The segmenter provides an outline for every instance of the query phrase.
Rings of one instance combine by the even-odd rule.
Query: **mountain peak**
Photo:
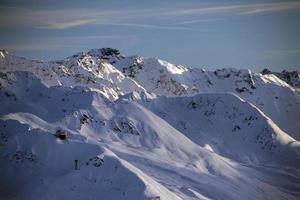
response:
[[[110,48],[100,48],[96,49],[92,49],[87,52],[80,52],[68,57],[67,56],[67,60],[76,61],[84,59],[87,57],[92,57],[96,59],[107,60],[105,61],[113,62],[117,59],[118,60],[123,57],[118,49]]]
[[[118,49],[110,48],[100,48],[98,49],[91,49],[87,54],[91,56],[98,57],[109,56],[116,57],[121,55],[119,50]]]
[[[5,58],[5,56],[9,54],[8,51],[7,51],[4,49],[0,49],[0,56],[1,58]]]

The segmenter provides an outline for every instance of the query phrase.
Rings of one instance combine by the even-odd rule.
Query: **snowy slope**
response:
[[[159,195],[165,198],[179,199],[161,185],[126,161],[121,159],[109,150],[100,148],[98,145],[87,143],[77,139],[70,139],[66,142],[57,141],[49,130],[34,129],[27,124],[23,124],[14,120],[1,121],[2,132],[8,133],[7,142],[1,147],[5,150],[0,154],[3,156],[1,168],[1,198],[11,199],[95,199],[95,197],[109,199],[152,199]],[[78,170],[74,170],[74,161],[79,160]]]
[[[220,93],[229,92],[234,93],[243,99],[250,102],[261,110],[269,117],[282,129],[295,139],[300,140],[299,132],[300,128],[298,121],[300,117],[300,91],[285,82],[274,75],[264,75],[255,73],[248,70],[239,70],[231,68],[225,69],[220,69],[213,72],[197,68],[190,68],[174,65],[162,60],[154,58],[150,58],[146,59],[139,56],[134,56],[130,57],[123,57],[108,59],[107,62],[115,63],[113,65],[126,75],[134,79],[148,91],[159,95],[168,96],[192,96],[199,93]]]
[[[265,69],[260,73],[264,74],[262,75],[273,74],[279,78],[295,88],[300,89],[300,72],[298,71],[291,71],[291,72],[284,70],[281,72],[273,72],[267,69]]]
[[[46,62],[32,60],[12,55],[5,51],[1,51],[0,62],[0,68],[1,72],[24,71],[32,72],[44,82],[48,86],[62,85],[67,87],[86,86],[103,94],[111,99],[117,99],[119,95],[125,94],[134,91],[145,91],[142,87],[137,84],[134,80],[127,78],[119,71],[110,64],[102,61],[98,56],[94,56],[94,50],[87,53],[79,53],[60,61]]]
[[[0,60],[0,186],[0,199],[139,199],[192,199],[300,199],[300,145],[297,139],[300,128],[297,122],[299,118],[299,91],[274,75],[260,75],[247,70],[225,69],[213,72],[177,66],[155,58],[146,59],[139,56],[124,57],[117,49],[104,48],[76,54],[63,60],[47,62],[37,61],[15,56],[1,49]]]
[[[29,71],[35,73],[47,86],[62,85],[70,87],[79,86],[86,86],[103,94],[111,100],[116,100],[121,95],[135,91],[139,92],[147,90],[156,94],[166,96],[192,96],[199,93],[220,93],[229,92],[234,93],[243,99],[248,101],[257,107],[275,122],[278,126],[292,137],[299,140],[300,123],[298,123],[300,108],[300,93],[299,89],[293,87],[273,74],[265,74],[265,75],[254,73],[249,70],[226,69],[222,69],[212,72],[197,68],[189,68],[182,66],[177,66],[156,58],[144,58],[140,56],[132,56],[126,57],[120,54],[119,50],[108,48],[101,48],[79,53],[60,61],[44,62],[26,59],[12,55],[3,50],[1,51],[0,62],[0,69],[2,72],[17,71]]]
[[[287,156],[283,158],[280,152],[275,151],[273,155],[274,161],[270,160],[267,153],[258,150],[260,145],[249,145],[255,153],[251,154],[245,146],[237,150],[250,157],[257,153],[257,162],[237,162],[238,158],[234,159],[226,158],[224,153],[215,152],[191,138],[186,137],[189,132],[181,132],[179,128],[172,124],[172,117],[169,122],[154,111],[165,104],[166,109],[179,108],[178,102],[184,104],[190,101],[199,101],[202,96],[177,98],[158,98],[144,93],[140,95],[135,93],[123,97],[117,101],[113,102],[100,93],[81,87],[72,88],[59,86],[48,87],[32,74],[25,72],[1,73],[1,82],[0,99],[3,106],[0,110],[1,120],[1,168],[0,185],[6,185],[0,189],[1,198],[10,199],[122,199],[274,199],[298,199],[300,195],[299,190],[300,175],[299,166],[299,156],[295,153],[298,147],[295,141],[278,129],[271,130],[275,136],[274,140],[279,149]],[[271,120],[267,119],[250,105],[231,95],[204,95],[203,98],[214,100],[221,96],[225,103],[216,103],[217,108],[222,112],[226,110],[222,105],[232,106],[229,100],[240,102],[241,105],[246,104],[242,111],[254,114],[263,119],[259,124],[273,128]],[[187,108],[185,117],[198,117],[203,112]],[[67,140],[62,140],[55,137],[58,129],[67,133]],[[212,141],[217,136],[212,132]],[[75,167],[75,159],[79,163]],[[293,161],[288,160],[293,156]]]
[[[296,141],[277,127],[275,123],[256,108],[247,102],[232,94],[201,94],[191,97],[166,97],[148,98],[135,94],[135,98],[130,98],[135,100],[155,113],[199,145],[219,154],[240,161],[254,163],[293,165],[300,167],[298,157],[300,154],[300,142]]]
[[[2,79],[1,100],[3,104],[1,111],[1,135],[4,140],[1,143],[1,164],[1,185],[5,185],[1,192],[2,198],[33,199],[92,199],[103,196],[107,199],[152,199],[159,195],[163,198],[179,199],[165,188],[129,163],[119,158],[115,154],[99,145],[93,143],[97,141],[89,141],[85,133],[79,133],[83,122],[82,118],[86,112],[93,110],[93,94],[107,103],[111,103],[107,98],[99,96],[95,93],[86,91],[82,88],[76,88],[72,89],[59,87],[48,88],[32,75],[24,72],[18,72],[11,75],[12,79],[8,78]],[[54,135],[58,129],[68,132],[68,140],[64,142],[56,139]],[[78,166],[79,170],[75,170],[75,159],[79,162]],[[11,179],[12,175],[18,178]],[[30,84],[30,90],[26,90]],[[47,96],[41,95],[41,91]],[[77,115],[82,115],[81,119]],[[30,184],[24,184],[30,181]],[[82,192],[87,190],[91,192]]]

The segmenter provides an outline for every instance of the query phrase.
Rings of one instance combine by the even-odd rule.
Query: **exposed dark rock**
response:
[[[68,133],[66,131],[62,130],[60,130],[60,129],[56,131],[55,136],[57,138],[61,140],[66,140],[68,136]]]
[[[263,69],[265,70],[262,70],[261,74],[265,75],[268,74],[272,74],[276,76],[280,79],[285,82],[291,86],[296,88],[300,88],[300,72],[298,71],[291,71],[291,72],[284,70],[281,72],[273,72],[267,69]]]

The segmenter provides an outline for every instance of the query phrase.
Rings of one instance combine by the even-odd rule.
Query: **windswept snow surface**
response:
[[[133,200],[150,199],[183,200],[211,199],[300,199],[300,165],[299,120],[299,90],[273,75],[261,75],[246,70],[224,69],[213,72],[177,66],[155,58],[145,59],[139,56],[124,57],[118,50],[106,48],[92,50],[86,53],[80,53],[60,61],[46,62],[36,61],[14,56],[2,50],[0,57],[0,187],[0,199],[96,199],[115,200],[124,199]]]

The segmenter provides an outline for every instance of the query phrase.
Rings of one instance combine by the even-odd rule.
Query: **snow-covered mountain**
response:
[[[11,55],[3,50],[0,56],[0,150],[0,199],[171,199],[300,199],[300,149],[298,120],[300,115],[299,90],[273,75],[256,74],[246,70],[224,69],[213,72],[173,65],[155,58],[146,59],[139,56],[124,57],[118,50],[106,48],[77,54],[60,61],[42,62]]]
[[[300,128],[299,118],[300,108],[300,90],[288,84],[276,76],[271,74],[265,75],[254,73],[249,70],[225,69],[220,69],[212,72],[197,68],[190,68],[174,65],[162,60],[154,58],[145,59],[138,56],[132,57],[118,57],[118,60],[114,57],[107,61],[112,63],[126,75],[134,79],[148,91],[153,92],[159,95],[168,96],[192,96],[199,93],[219,93],[230,92],[235,94],[259,108],[262,111],[269,117],[282,129],[296,139],[299,140],[300,136],[299,132]]]
[[[300,72],[298,71],[291,71],[291,72],[284,70],[281,72],[273,72],[267,69],[265,69],[261,72],[263,75],[268,74],[273,74],[290,85],[296,88],[300,89]]]
[[[92,50],[86,53],[82,52],[60,61],[44,62],[11,55],[6,51],[2,50],[0,60],[0,69],[2,72],[17,71],[26,71],[31,72],[34,74],[48,86],[52,86],[61,85],[69,87],[81,86],[88,87],[101,93],[110,99],[115,100],[120,95],[128,93],[132,91],[143,91],[145,90],[133,80],[125,77],[122,73],[109,63],[105,62],[99,57],[94,54],[96,50]]]

